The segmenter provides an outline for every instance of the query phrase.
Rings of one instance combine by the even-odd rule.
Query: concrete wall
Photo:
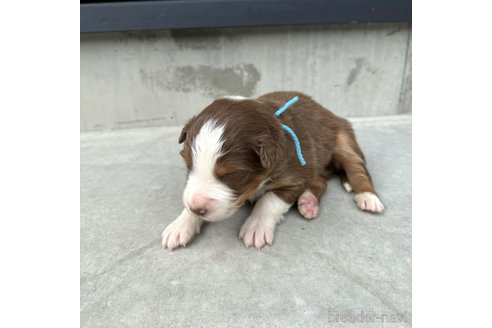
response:
[[[308,94],[337,114],[352,117],[386,115],[411,112],[411,28],[406,24],[378,24],[372,25],[308,26],[286,27],[189,30],[169,30],[145,32],[90,34],[81,34],[81,131],[134,127],[181,125],[191,116],[198,112],[215,98],[225,95],[257,96],[275,90],[298,90]]]

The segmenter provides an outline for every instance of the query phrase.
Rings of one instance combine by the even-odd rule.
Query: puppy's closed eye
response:
[[[249,181],[251,181],[253,174],[252,172],[245,170],[237,170],[239,171],[235,171],[229,172],[220,176],[219,177],[220,180],[232,189],[236,191],[241,192],[247,185]]]

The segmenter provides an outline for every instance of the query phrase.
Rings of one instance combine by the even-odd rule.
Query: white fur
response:
[[[229,96],[222,97],[226,99],[237,100],[244,100],[248,98],[242,96],[236,95],[231,95]]]
[[[204,123],[194,140],[192,146],[193,172],[212,174],[216,161],[222,154],[222,150],[224,126],[218,125],[215,120],[209,120]]]
[[[251,214],[241,227],[239,236],[247,247],[254,245],[258,250],[266,244],[272,245],[274,236],[274,232],[277,224],[280,220],[283,214],[288,211],[292,204],[288,204],[272,192],[266,192],[257,202]]]
[[[344,188],[347,192],[352,192],[353,190],[352,186],[346,181],[344,182],[342,183],[344,184],[342,184]]]
[[[226,218],[234,213],[233,203],[234,193],[228,186],[221,182],[215,177],[214,172],[216,161],[222,154],[223,134],[224,130],[223,126],[218,125],[216,121],[211,120],[204,123],[194,140],[192,146],[192,166],[183,195],[183,202],[188,210],[194,194],[199,194],[212,200],[208,209],[208,213],[204,219],[208,221],[218,221]]]
[[[192,239],[194,235],[200,232],[200,227],[203,221],[197,216],[184,209],[180,216],[174,221],[163,231],[162,235],[162,246],[172,251],[175,247],[184,246]]]
[[[355,195],[354,199],[357,204],[358,207],[362,210],[369,211],[377,213],[381,213],[384,209],[384,206],[378,197],[378,196],[371,192],[363,192]]]

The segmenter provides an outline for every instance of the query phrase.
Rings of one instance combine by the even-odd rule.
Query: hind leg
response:
[[[349,193],[353,191],[353,189],[348,180],[348,178],[345,172],[343,170],[339,172],[339,175],[341,183],[346,192],[350,192]]]
[[[318,216],[319,212],[319,203],[321,196],[325,193],[327,186],[327,180],[321,177],[317,177],[319,178],[314,179],[309,183],[307,188],[299,197],[297,203],[299,213],[306,219],[312,219]]]
[[[338,165],[342,167],[346,174],[348,184],[344,184],[346,191],[349,186],[355,193],[354,199],[357,205],[361,210],[379,213],[383,211],[384,206],[375,192],[371,177],[365,165],[364,157],[356,141],[353,133],[349,129],[349,131],[340,132],[337,136],[337,145],[335,153],[335,159]],[[344,183],[342,174],[342,183]]]

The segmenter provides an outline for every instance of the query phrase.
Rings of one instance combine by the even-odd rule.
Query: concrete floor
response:
[[[351,194],[347,194],[336,179],[332,180],[323,199],[320,217],[311,221],[304,220],[295,209],[290,210],[277,228],[273,247],[246,249],[238,236],[239,228],[251,209],[246,206],[229,220],[204,226],[200,235],[188,247],[170,252],[161,248],[160,232],[182,211],[181,194],[185,177],[185,168],[178,153],[180,148],[177,142],[180,127],[83,133],[81,140],[81,327],[304,327],[410,327],[411,320],[411,116],[388,117],[353,120],[359,141],[365,153],[376,187],[387,210],[380,216],[358,211]]]

